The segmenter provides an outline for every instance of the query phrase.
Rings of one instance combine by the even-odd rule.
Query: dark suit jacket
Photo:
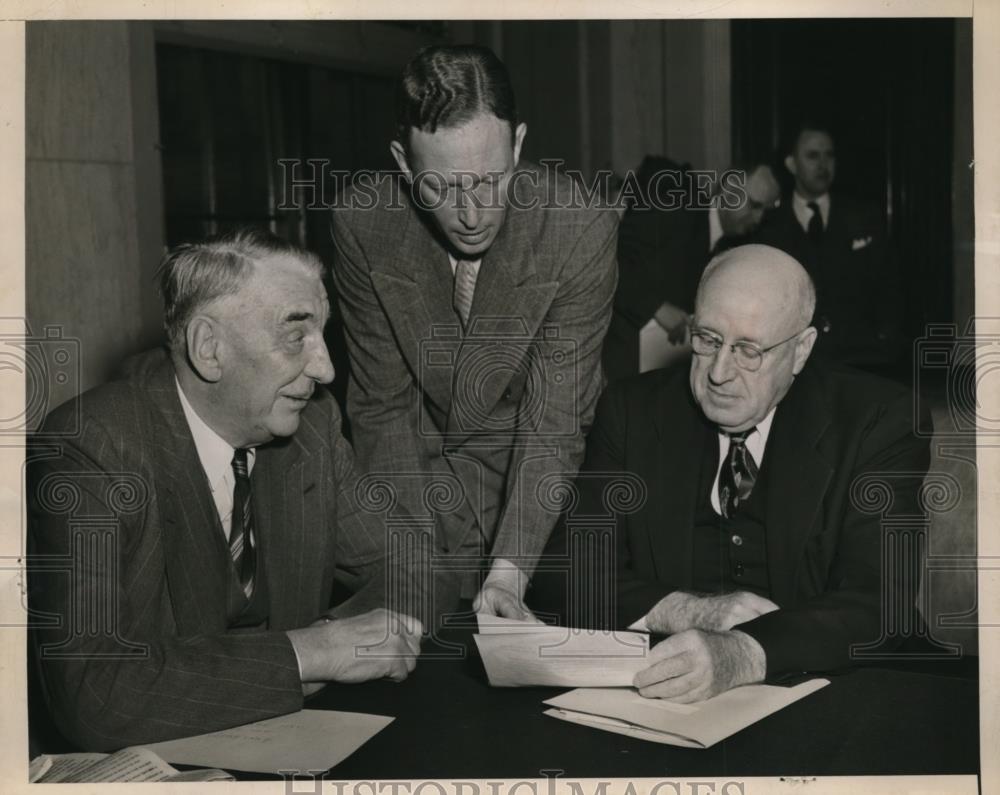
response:
[[[610,315],[616,277],[615,252],[617,217],[611,209],[568,208],[572,183],[526,166],[515,175],[518,203],[509,205],[504,226],[481,262],[468,333],[463,334],[452,304],[453,277],[447,253],[425,216],[412,205],[407,183],[384,178],[374,199],[360,191],[350,192],[333,213],[332,228],[336,251],[334,273],[351,359],[348,411],[359,460],[366,471],[383,474],[394,483],[398,512],[425,515],[434,510],[440,527],[439,548],[454,551],[471,537],[482,540],[483,551],[515,560],[530,573],[558,515],[537,499],[534,487],[541,479],[575,473],[583,457],[584,441],[603,382],[599,353]]]
[[[60,407],[46,420],[45,431],[57,444],[39,439],[31,447],[29,475],[30,592],[41,677],[49,707],[61,732],[82,749],[103,750],[211,731],[299,710],[303,699],[296,655],[284,630],[307,626],[329,607],[335,578],[355,590],[372,577],[375,581],[341,607],[340,614],[359,613],[383,603],[382,571],[385,542],[381,525],[355,505],[352,451],[340,432],[340,411],[325,389],[304,409],[296,436],[259,447],[252,475],[255,525],[269,593],[269,620],[266,630],[230,630],[227,620],[231,559],[221,524],[176,390],[173,365],[159,352],[126,379],[105,384]],[[89,548],[87,538],[100,539],[97,547]]]
[[[679,198],[662,195],[656,203],[645,194],[627,210],[620,225],[618,243],[619,280],[614,301],[614,311],[604,348],[603,361],[610,381],[639,373],[638,333],[665,301],[689,312],[693,310],[694,298],[700,276],[710,258],[708,210],[689,207],[687,199],[681,200],[686,206],[668,209]],[[681,169],[671,161],[661,158],[646,158],[638,178],[648,192],[648,179],[659,169],[673,169],[679,174]]]
[[[836,668],[850,663],[850,645],[879,641],[883,631],[884,592],[913,606],[916,573],[905,567],[884,573],[882,515],[862,510],[884,484],[892,492],[892,517],[922,515],[917,495],[929,462],[928,443],[912,436],[912,395],[891,382],[850,370],[834,370],[810,361],[776,409],[762,465],[767,471],[766,545],[771,598],[781,609],[738,627],[758,640],[766,652],[768,676]],[[558,526],[551,543],[554,565],[566,552],[566,537],[583,518],[608,515],[608,484],[625,473],[642,484],[628,487],[646,497],[634,500],[632,513],[615,513],[617,623],[624,627],[641,617],[672,590],[692,588],[692,537],[702,460],[718,435],[692,400],[686,372],[658,371],[610,385],[600,402],[578,483],[579,504]],[[565,589],[565,576],[554,575],[535,582],[535,603],[558,605]],[[915,533],[912,520],[901,532]]]
[[[890,249],[881,212],[877,206],[833,192],[827,226],[820,246],[813,244],[795,216],[791,196],[785,197],[779,207],[768,215],[756,235],[756,241],[781,249],[801,262],[813,278],[817,288],[817,324],[820,329],[828,322],[831,330],[820,334],[815,352],[841,362],[866,367],[890,364],[901,354],[902,307],[900,281]]]

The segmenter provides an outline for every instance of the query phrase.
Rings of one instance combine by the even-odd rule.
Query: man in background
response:
[[[688,354],[687,327],[700,274],[713,255],[741,242],[758,227],[766,210],[772,209],[781,192],[769,165],[756,161],[734,166],[722,175],[710,197],[693,183],[694,172],[684,172],[666,158],[646,157],[639,171],[640,196],[627,210],[620,227],[618,247],[619,279],[610,328],[605,342],[603,358],[609,381],[666,365]]]
[[[817,354],[865,369],[883,370],[891,367],[901,352],[902,303],[899,276],[890,253],[882,212],[875,204],[833,191],[837,161],[833,135],[826,125],[806,120],[795,130],[783,163],[794,179],[794,190],[766,220],[755,240],[781,249],[802,263],[811,275],[817,287]]]

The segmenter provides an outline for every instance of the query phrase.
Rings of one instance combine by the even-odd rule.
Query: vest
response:
[[[696,502],[692,549],[693,578],[692,583],[694,590],[706,593],[717,593],[743,590],[767,597],[771,593],[767,572],[766,540],[767,458],[759,469],[758,476],[749,500],[741,504],[736,517],[726,518],[713,511],[710,497],[719,463],[718,434],[705,435],[711,448],[703,455]]]

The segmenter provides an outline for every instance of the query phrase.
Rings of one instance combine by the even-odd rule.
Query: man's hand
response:
[[[664,640],[650,650],[651,665],[635,675],[633,683],[642,696],[664,698],[680,703],[689,703],[706,699],[737,686],[762,681],[766,674],[766,659],[764,651],[756,640],[739,631],[719,632],[706,632],[699,630],[688,630]]]
[[[474,612],[542,624],[524,604],[523,595],[527,585],[527,578],[512,562],[502,559],[496,559],[489,573],[473,603]]]
[[[762,615],[780,609],[775,603],[768,599],[749,592],[738,592],[720,595],[700,596],[675,590],[659,601],[645,617],[646,628],[651,632],[663,634],[672,634],[694,629],[722,632]]]
[[[654,316],[655,321],[668,333],[668,340],[675,345],[686,343],[689,321],[689,317],[685,311],[665,301],[657,310]]]
[[[304,683],[333,681],[345,683],[355,683],[382,678],[401,681],[415,668],[423,629],[420,620],[409,616],[380,608],[354,617],[317,622],[312,626],[287,632],[299,661],[301,678]]]

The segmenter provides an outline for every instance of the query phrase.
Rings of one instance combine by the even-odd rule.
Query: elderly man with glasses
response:
[[[911,624],[917,567],[893,566],[881,513],[867,495],[874,487],[889,497],[893,516],[920,515],[919,491],[930,460],[927,441],[914,436],[911,391],[870,375],[809,360],[817,333],[811,324],[816,296],[809,275],[797,261],[771,246],[747,245],[727,251],[708,264],[698,287],[691,333],[693,353],[689,372],[663,369],[611,385],[601,398],[577,486],[578,499],[559,524],[549,547],[549,573],[534,584],[537,607],[560,607],[566,592],[565,556],[572,563],[566,620],[575,624],[634,626],[670,636],[652,648],[650,666],[634,678],[641,695],[691,703],[743,684],[841,668],[853,663],[860,648],[889,652],[901,641],[899,626]],[[585,517],[607,516],[615,504],[614,541],[587,537],[608,530]],[[616,485],[629,482],[635,499],[627,507],[607,497]],[[593,553],[600,548],[608,551],[595,565]]]

